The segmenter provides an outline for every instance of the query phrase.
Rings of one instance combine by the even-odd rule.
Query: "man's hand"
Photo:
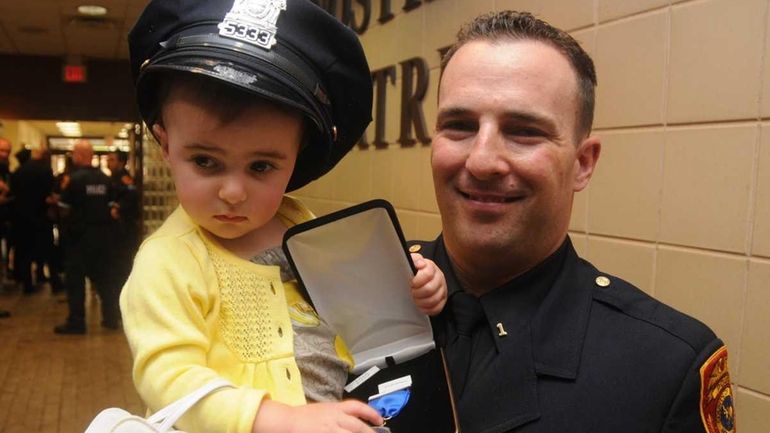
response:
[[[416,253],[412,253],[411,258],[418,272],[411,281],[411,291],[413,299],[419,310],[428,315],[435,315],[441,312],[447,301],[447,292],[446,281],[443,273],[434,262]]]
[[[117,204],[113,204],[110,208],[110,213],[111,217],[115,220],[119,220],[121,216],[120,213],[120,206]]]
[[[375,433],[368,425],[382,425],[383,420],[376,410],[361,402],[353,400],[330,403],[315,403],[297,407],[290,406],[270,400],[265,400],[261,405],[253,426],[252,433]]]

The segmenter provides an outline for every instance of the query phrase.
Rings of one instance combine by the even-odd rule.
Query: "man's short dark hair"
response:
[[[442,71],[457,51],[465,44],[477,40],[484,40],[493,41],[503,39],[540,41],[549,44],[566,56],[576,73],[578,80],[579,105],[578,124],[579,132],[589,133],[592,127],[595,99],[594,89],[597,84],[596,74],[593,62],[590,57],[582,48],[576,40],[566,32],[554,27],[526,12],[508,11],[496,11],[479,16],[462,27],[457,35],[457,40],[445,54],[442,60]]]

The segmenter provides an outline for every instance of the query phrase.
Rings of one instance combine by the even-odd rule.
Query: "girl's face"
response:
[[[170,168],[180,203],[193,220],[225,245],[229,242],[259,242],[262,229],[275,218],[294,168],[303,132],[303,123],[300,115],[281,110],[268,104],[252,105],[230,121],[224,123],[205,108],[185,97],[176,97],[172,94],[163,107],[163,126],[156,124],[153,129],[161,144],[164,157]]]

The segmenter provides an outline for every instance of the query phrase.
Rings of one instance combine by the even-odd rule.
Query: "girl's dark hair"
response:
[[[259,98],[233,86],[228,85],[218,80],[210,79],[202,75],[183,72],[169,71],[158,71],[155,76],[157,93],[156,106],[158,110],[156,121],[162,124],[162,111],[173,90],[180,90],[195,103],[205,107],[222,122],[227,122],[238,117],[246,108],[257,103],[263,103],[273,105],[278,109],[283,109],[277,105]]]

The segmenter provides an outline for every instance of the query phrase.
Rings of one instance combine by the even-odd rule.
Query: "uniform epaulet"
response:
[[[696,319],[674,309],[652,297],[632,284],[620,278],[597,271],[595,281],[594,299],[611,305],[625,314],[648,323],[659,328],[676,337],[691,347],[694,352],[698,353],[717,337],[710,328]]]
[[[123,184],[127,186],[133,185],[134,182],[132,177],[128,175],[124,175],[120,179]]]

